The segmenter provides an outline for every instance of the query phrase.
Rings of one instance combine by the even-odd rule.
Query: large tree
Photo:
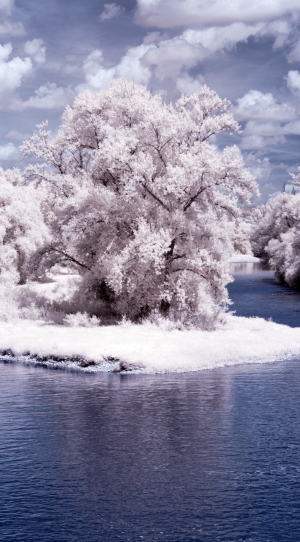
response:
[[[173,319],[202,327],[212,327],[218,313],[225,308],[228,301],[225,285],[231,280],[227,273],[226,260],[235,247],[243,251],[243,236],[236,235],[242,221],[238,202],[246,202],[258,189],[250,173],[246,171],[237,146],[227,147],[221,152],[215,145],[215,136],[223,131],[234,132],[239,128],[229,109],[230,104],[204,85],[200,93],[181,97],[174,105],[164,103],[160,95],[152,95],[146,88],[124,80],[115,80],[107,90],[94,93],[85,90],[76,99],[73,106],[65,110],[62,127],[52,140],[45,124],[40,125],[36,134],[23,144],[24,155],[34,154],[39,162],[27,167],[25,174],[43,194],[43,206],[45,219],[52,232],[52,242],[37,253],[35,260],[37,272],[41,273],[58,263],[75,267],[82,276],[80,295],[88,301],[92,299],[99,310],[109,310],[112,314],[137,320],[155,310]]]

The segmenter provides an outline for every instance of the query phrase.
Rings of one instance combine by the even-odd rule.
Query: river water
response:
[[[69,373],[0,362],[0,540],[22,542],[166,541],[297,542],[300,538],[300,370],[298,359],[269,364],[236,366],[195,373],[159,375],[101,374]],[[252,274],[236,268],[236,280],[229,288],[237,314],[271,317],[276,321],[296,326],[300,308],[299,295],[276,284],[269,273],[256,269]]]

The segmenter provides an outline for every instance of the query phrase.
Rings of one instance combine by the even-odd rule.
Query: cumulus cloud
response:
[[[7,144],[0,146],[0,161],[5,161],[16,160],[20,159],[21,154],[19,150],[15,146],[15,145],[11,143],[7,143]]]
[[[278,48],[284,44],[287,37],[290,32],[290,25],[285,21],[279,21],[275,23],[264,23],[262,22],[251,25],[240,22],[221,27],[213,27],[201,30],[189,29],[185,30],[181,37],[191,44],[196,45],[200,44],[212,53],[224,49],[231,49],[239,42],[245,42],[251,36],[257,37],[270,36],[276,37],[274,47]]]
[[[299,71],[295,70],[290,70],[285,78],[287,86],[292,93],[296,95],[300,93],[300,75]]]
[[[12,45],[8,43],[4,45],[0,45],[0,93],[3,97],[8,91],[13,91],[21,86],[22,79],[30,74],[32,70],[32,63],[30,58],[26,57],[23,59],[19,57],[15,57],[8,61],[8,59],[12,51]]]
[[[260,37],[268,35],[276,38],[274,47],[279,48],[279,43],[284,44],[283,36],[286,37],[290,31],[290,25],[284,21],[279,21],[272,23],[259,23],[252,25],[241,23],[235,23],[219,28],[215,27],[199,30],[187,29],[180,35],[170,38],[157,32],[147,34],[142,45],[129,50],[118,65],[112,68],[104,68],[103,63],[102,52],[94,51],[85,62],[84,69],[87,75],[88,84],[96,88],[104,88],[112,78],[117,76],[116,72],[122,72],[122,76],[131,78],[139,82],[147,82],[150,77],[149,69],[153,70],[154,75],[161,80],[167,77],[177,78],[195,66],[214,53],[225,49],[229,50],[235,47],[238,42],[245,41],[251,36]],[[125,75],[124,70],[127,65]]]
[[[158,45],[154,45],[148,49],[143,58],[144,64],[155,67],[155,75],[161,80],[167,77],[176,77],[184,68],[185,70],[195,66],[211,53],[201,45],[195,45],[190,43],[181,37],[176,37],[176,38],[160,42]]]
[[[137,4],[136,19],[139,24],[146,26],[154,26],[160,28],[172,28],[186,26],[194,27],[199,26],[203,28],[214,26],[222,26],[229,25],[236,22],[242,22],[250,24],[266,21],[272,21],[294,13],[299,11],[299,0],[251,0],[231,0],[227,3],[222,0],[178,0],[137,0]]]
[[[237,100],[237,105],[234,109],[235,117],[239,120],[251,120],[258,119],[266,121],[285,122],[295,120],[297,115],[294,109],[289,104],[277,102],[272,93],[263,93],[257,90],[251,90],[241,98]]]
[[[234,109],[235,116],[240,120],[247,120],[243,133],[243,136],[240,145],[242,149],[262,149],[267,147],[285,143],[285,136],[298,134],[300,129],[300,122],[298,116],[298,112],[286,103],[279,103],[271,93],[264,94],[259,91],[251,90],[241,98],[237,100],[238,105]]]
[[[40,87],[35,91],[35,95],[31,97],[26,101],[19,103],[19,108],[22,109],[30,108],[37,109],[60,109],[64,107],[74,99],[75,95],[75,91],[70,87],[59,87],[54,83],[48,83]]]
[[[123,77],[129,80],[132,80],[140,84],[147,84],[151,76],[151,72],[149,68],[143,64],[143,58],[145,54],[149,49],[152,46],[143,44],[134,48],[130,48],[120,61],[119,63],[112,67],[106,68],[103,64],[103,54],[101,50],[95,50],[86,58],[83,65],[83,69],[88,85],[96,89],[102,89],[107,88],[113,78]]]
[[[184,94],[186,95],[190,95],[194,93],[199,93],[202,85],[204,84],[204,78],[201,74],[194,79],[190,76],[187,74],[183,74],[183,76],[178,78],[177,77],[176,86],[179,92]]]
[[[268,181],[272,172],[274,168],[267,157],[261,158],[255,153],[251,153],[245,154],[244,157],[245,164],[247,168],[250,172],[259,182],[263,181],[264,183]]]
[[[114,18],[120,15],[124,10],[124,8],[114,3],[109,3],[111,4],[104,4],[104,10],[100,16],[99,17],[100,21],[103,21],[109,19]]]
[[[44,45],[44,40],[42,39],[34,39],[31,41],[27,41],[24,46],[24,50],[26,54],[30,56],[37,64],[41,64],[45,62],[46,54],[46,48]]]

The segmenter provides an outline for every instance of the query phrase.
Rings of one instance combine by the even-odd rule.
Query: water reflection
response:
[[[236,367],[183,375],[96,375],[68,374],[13,365],[0,365],[0,496],[2,507],[0,520],[3,540],[39,542],[141,540],[163,540],[234,541],[299,540],[298,508],[300,500],[299,468],[300,416],[300,374],[297,362],[287,362],[282,364]]]
[[[260,272],[261,270],[264,274],[265,272],[260,262],[237,262],[239,263],[234,262],[230,264],[230,273],[234,275],[237,274],[251,274],[255,273],[256,274]],[[272,272],[269,271],[269,275],[272,276]]]
[[[232,273],[234,278],[234,282],[228,285],[229,298],[234,302],[230,307],[239,316],[251,317],[256,316],[272,320],[278,323],[296,327],[300,326],[300,292],[287,287],[278,282],[271,271],[263,269],[260,263],[236,263],[230,264]]]

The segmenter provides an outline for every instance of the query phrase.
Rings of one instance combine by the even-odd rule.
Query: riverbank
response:
[[[15,359],[28,363],[87,371],[128,371],[148,373],[180,372],[195,371],[239,364],[268,362],[300,355],[300,328],[292,328],[259,318],[249,318],[239,317],[228,314],[224,326],[212,332],[196,330],[165,330],[149,323],[142,325],[125,324],[90,328],[69,328],[64,326],[50,325],[44,322],[18,321],[14,323],[2,322],[0,332],[0,350],[2,359]]]

